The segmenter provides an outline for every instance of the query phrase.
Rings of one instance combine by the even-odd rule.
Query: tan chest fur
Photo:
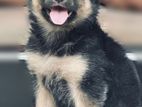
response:
[[[34,74],[41,76],[48,76],[49,79],[53,74],[57,74],[60,77],[66,80],[68,83],[71,90],[71,93],[75,103],[75,107],[98,107],[96,106],[90,102],[86,95],[83,93],[79,87],[79,83],[82,79],[83,75],[87,72],[88,68],[88,63],[87,59],[80,55],[70,56],[66,56],[60,57],[49,55],[42,55],[38,53],[27,52],[28,59],[27,62],[30,70],[32,70]],[[39,88],[38,93],[39,94],[43,95],[42,91],[41,93],[40,90]],[[44,106],[36,106],[39,107],[48,107],[44,105]],[[43,88],[41,88],[43,92],[46,91],[46,90],[43,91]],[[43,103],[45,104],[45,100],[46,102],[45,98]],[[49,99],[49,95],[48,97],[44,97]],[[39,105],[43,105],[44,104],[37,104]],[[56,107],[54,106],[56,105],[52,106],[50,107]],[[54,104],[50,104],[48,105],[52,105]],[[54,98],[52,98],[49,100],[53,99]],[[53,100],[52,101],[51,103],[53,103]],[[39,100],[41,100],[40,98]]]
[[[88,68],[88,64],[87,59],[83,58],[81,55],[71,56],[65,56],[61,57],[45,55],[44,56],[37,53],[30,53],[28,52],[27,54],[28,58],[27,62],[30,69],[34,71],[33,73],[37,74],[38,75],[52,76],[52,74],[56,74],[61,75],[59,76],[65,79],[69,82],[73,82],[73,81],[75,82],[76,80],[76,82],[81,80],[82,76],[84,75]]]

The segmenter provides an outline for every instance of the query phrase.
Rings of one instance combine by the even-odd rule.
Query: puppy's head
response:
[[[96,17],[97,9],[98,11],[99,0],[30,0],[30,7],[31,11],[36,18],[38,23],[39,23],[43,26],[42,27],[49,29],[47,30],[64,29],[68,29],[78,25],[79,24],[86,20],[90,18],[91,16]]]

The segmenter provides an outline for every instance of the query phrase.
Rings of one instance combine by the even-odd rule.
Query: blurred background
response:
[[[24,54],[25,46],[29,36],[28,23],[26,1],[24,0],[0,0],[0,107],[33,107],[34,98],[33,93],[34,93],[33,89],[34,81],[35,80],[33,76],[29,75],[26,65],[25,61],[26,59],[26,55]],[[109,35],[121,44],[123,45],[127,52],[127,56],[132,60],[135,62],[137,67],[140,72],[140,76],[142,73],[142,0],[101,0],[101,7],[99,11],[98,20],[103,30],[109,34]]]

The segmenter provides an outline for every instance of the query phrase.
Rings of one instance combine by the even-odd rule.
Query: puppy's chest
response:
[[[34,74],[38,75],[47,76],[49,78],[56,74],[57,76],[62,78],[69,82],[77,82],[81,81],[81,80],[83,76],[86,72],[88,68],[88,63],[87,59],[80,55],[68,56],[59,57],[50,55],[46,54],[48,55],[42,55],[38,53],[36,53],[28,52],[27,54],[28,58],[27,62],[30,70],[32,70]]]
[[[27,55],[28,55],[28,59],[27,62],[29,67],[33,72],[35,74],[40,76],[44,76],[48,78],[45,79],[45,86],[52,94],[55,101],[57,105],[60,105],[57,107],[66,107],[68,104],[68,107],[98,107],[92,100],[91,102],[88,96],[86,92],[85,94],[84,92],[81,88],[80,84],[82,81],[83,77],[86,73],[88,70],[88,59],[80,55],[70,56],[57,57],[57,56],[42,55],[35,53],[28,52]]]

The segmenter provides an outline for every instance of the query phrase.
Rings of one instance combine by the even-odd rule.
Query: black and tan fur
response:
[[[125,57],[125,52],[122,47],[110,38],[101,29],[96,19],[97,15],[97,11],[99,6],[99,0],[65,0],[66,5],[69,7],[73,5],[72,9],[76,13],[62,26],[57,26],[51,23],[49,18],[45,11],[46,7],[50,6],[53,0],[29,0],[29,15],[31,27],[31,36],[27,45],[27,49],[28,61],[27,59],[28,66],[32,73],[36,75],[37,79],[36,98],[36,107],[141,107],[140,94],[140,80],[136,70],[132,62]]]

